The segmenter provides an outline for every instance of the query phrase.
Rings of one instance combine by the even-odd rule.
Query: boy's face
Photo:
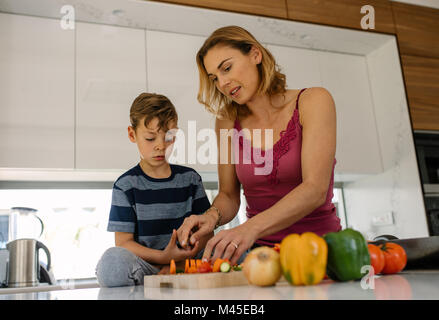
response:
[[[146,164],[152,167],[158,167],[166,163],[167,163],[166,155],[170,153],[172,146],[175,141],[175,133],[178,128],[175,121],[171,121],[167,132],[165,132],[158,127],[159,119],[154,117],[145,128],[144,119],[140,120],[136,130],[131,126],[128,127],[128,135],[131,142],[136,143],[142,160]]]

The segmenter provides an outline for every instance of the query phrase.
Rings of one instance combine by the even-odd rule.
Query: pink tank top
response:
[[[293,189],[302,183],[301,166],[302,127],[299,122],[299,115],[298,104],[300,95],[306,88],[299,92],[296,102],[296,107],[286,129],[280,133],[280,139],[275,143],[271,152],[267,152],[267,158],[264,158],[266,151],[251,146],[251,142],[241,134],[235,134],[233,138],[234,144],[235,168],[238,179],[242,185],[247,204],[246,215],[250,218],[271,207]],[[286,228],[275,233],[257,240],[255,244],[272,246],[276,243],[280,243],[286,235],[293,233],[313,232],[321,236],[329,232],[341,231],[340,220],[337,216],[335,207],[332,201],[333,193],[335,158],[332,173],[325,203],[321,206],[300,220]],[[272,170],[266,174],[255,174],[255,169],[271,168],[266,165],[268,161],[272,161]],[[240,120],[236,120],[234,126],[237,131],[241,132]],[[265,134],[262,129],[261,135]],[[266,160],[261,163],[261,159]]]

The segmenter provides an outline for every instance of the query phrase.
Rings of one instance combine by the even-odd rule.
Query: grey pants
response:
[[[144,276],[147,275],[157,274],[160,270],[156,267],[145,261],[128,250],[121,247],[111,247],[104,252],[96,267],[96,274],[99,285],[103,287],[111,287],[130,286],[143,284]]]
[[[144,282],[144,276],[157,274],[160,270],[156,267],[147,262],[126,249],[121,247],[111,247],[104,252],[96,267],[96,274],[98,282],[101,287],[116,287],[142,285]],[[241,256],[237,263],[242,263],[248,251]],[[200,259],[203,254],[203,250],[201,250],[194,259]]]
[[[115,287],[141,285],[144,283],[144,276],[157,274],[161,270],[124,248],[120,247],[112,247],[106,250],[98,262],[95,273],[97,277],[98,282],[101,287]],[[202,258],[203,250],[197,254],[196,259]]]

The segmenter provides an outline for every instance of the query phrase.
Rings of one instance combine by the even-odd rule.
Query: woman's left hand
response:
[[[229,259],[232,265],[236,264],[238,260],[245,251],[250,248],[257,239],[255,234],[245,223],[234,228],[226,230],[222,230],[208,241],[204,250],[203,259],[215,261],[218,258]],[[211,258],[212,250],[214,254]]]

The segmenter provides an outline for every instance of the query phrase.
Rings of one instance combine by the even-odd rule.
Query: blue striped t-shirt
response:
[[[139,164],[119,177],[113,185],[112,202],[107,230],[113,232],[124,232],[133,233],[135,241],[149,248],[161,250],[165,248],[169,242],[172,234],[172,230],[180,227],[184,219],[192,214],[201,214],[211,207],[203,186],[201,177],[194,169],[182,166],[170,164],[171,170],[171,176],[163,179],[152,178],[145,174]]]

